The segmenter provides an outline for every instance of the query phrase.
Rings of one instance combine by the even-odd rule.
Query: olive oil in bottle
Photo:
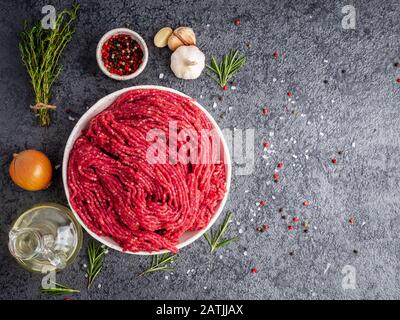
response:
[[[37,272],[46,273],[50,271],[60,271],[70,264],[75,258],[81,248],[83,235],[80,226],[69,209],[61,205],[50,203],[44,203],[33,206],[25,212],[16,220],[9,233],[9,249],[11,253],[21,265],[30,271]]]

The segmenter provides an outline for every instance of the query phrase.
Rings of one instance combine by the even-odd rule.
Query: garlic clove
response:
[[[185,45],[186,46],[192,45],[196,45],[196,37],[194,32],[192,28],[188,27],[180,27],[176,29],[175,29],[168,39],[168,46],[171,51],[175,51],[178,47]]]
[[[154,45],[159,48],[162,48],[167,46],[168,44],[168,40],[172,33],[173,33],[173,29],[169,27],[164,27],[157,32],[154,38]]]
[[[181,46],[176,49],[171,56],[171,68],[175,75],[177,77],[181,79],[194,79],[198,78],[201,74],[205,66],[205,54],[197,47],[192,45],[190,46]]]

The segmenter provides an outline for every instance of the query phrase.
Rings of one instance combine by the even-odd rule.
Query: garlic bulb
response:
[[[205,66],[205,56],[196,46],[190,45],[192,46],[181,46],[176,49],[171,56],[171,68],[174,73],[176,77],[183,79],[195,79],[199,77],[203,70]]]

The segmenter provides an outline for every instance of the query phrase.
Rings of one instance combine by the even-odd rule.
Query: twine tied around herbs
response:
[[[56,108],[56,106],[54,105],[47,104],[39,102],[37,103],[35,104],[37,105],[31,106],[30,107],[31,109],[35,111],[42,110],[46,110],[50,109],[51,110],[55,110]]]

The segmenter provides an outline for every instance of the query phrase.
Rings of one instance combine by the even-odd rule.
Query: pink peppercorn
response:
[[[290,98],[291,97],[293,96],[293,93],[290,91],[288,91],[287,94]]]
[[[298,222],[299,220],[299,218],[297,216],[293,218],[293,222]]]
[[[336,164],[337,162],[337,160],[335,159],[331,159],[332,164]]]
[[[279,169],[282,169],[284,165],[282,162],[280,162],[277,164],[277,168]]]
[[[288,228],[288,230],[293,230],[294,229],[292,225],[289,225]]]
[[[260,200],[259,206],[262,207],[263,207],[267,204],[266,201],[262,200],[261,202]]]
[[[240,26],[241,22],[239,18],[238,18],[234,20],[234,24],[237,26]]]
[[[251,268],[251,273],[257,273],[257,269],[258,268],[255,267]]]

